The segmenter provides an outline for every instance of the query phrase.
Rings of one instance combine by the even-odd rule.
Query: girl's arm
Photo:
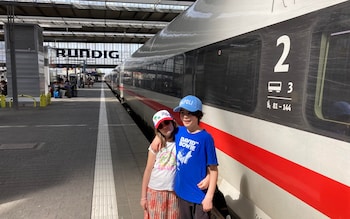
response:
[[[141,207],[145,210],[147,210],[147,190],[151,174],[156,158],[156,154],[150,150],[148,152],[148,157],[145,169],[143,176],[142,185],[141,198],[140,203]]]

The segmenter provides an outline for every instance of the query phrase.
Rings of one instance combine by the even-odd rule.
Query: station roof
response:
[[[175,0],[171,1],[163,0],[10,0],[2,0],[0,3],[0,41],[4,41],[4,24],[8,22],[37,24],[43,28],[44,42],[79,42],[102,43],[144,43],[155,34],[162,29],[177,16],[195,2],[195,0]]]

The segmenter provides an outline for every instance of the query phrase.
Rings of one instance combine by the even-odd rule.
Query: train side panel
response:
[[[209,16],[211,1],[199,1],[189,10],[181,16],[157,37],[151,41],[152,48],[147,44],[139,50],[129,63],[138,63],[134,66],[126,66],[125,72],[130,80],[123,89],[125,100],[133,110],[152,126],[151,117],[157,110],[164,109],[170,110],[179,103],[180,98],[188,94],[196,94],[203,102],[204,117],[201,125],[213,135],[219,159],[219,187],[223,192],[230,208],[242,218],[350,218],[350,175],[346,168],[350,166],[350,67],[350,5],[349,1],[325,1],[321,2],[309,0],[302,3],[293,1],[274,1],[269,11],[266,4],[255,1],[249,1],[252,5],[248,8],[248,2],[237,7],[245,7],[244,16],[251,15],[252,19],[230,19],[240,14],[236,11],[230,13],[229,7],[223,9],[224,13],[218,13],[218,18]],[[167,31],[176,30],[181,32],[182,21],[196,15],[203,21],[208,20],[208,25],[220,22],[229,27],[224,39],[222,33],[217,36],[206,29],[197,42],[186,41],[189,22],[185,24],[184,41],[181,41],[181,33],[167,48]],[[202,33],[195,29],[190,38]],[[265,20],[255,22],[261,15]],[[177,51],[173,54],[164,54],[170,51]],[[185,50],[184,43],[191,49]],[[257,8],[263,9],[259,14]]]

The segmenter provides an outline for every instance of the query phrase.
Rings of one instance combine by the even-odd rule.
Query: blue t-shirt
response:
[[[212,165],[218,165],[216,153],[213,138],[207,131],[203,130],[194,134],[189,133],[184,126],[180,126],[176,131],[175,137],[177,158],[177,170],[176,172],[174,189],[177,195],[181,198],[189,202],[194,203],[201,204],[205,196],[207,190],[200,190],[197,185],[200,181],[206,177],[207,173],[207,166]]]

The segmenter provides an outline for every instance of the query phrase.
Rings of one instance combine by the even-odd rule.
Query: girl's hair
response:
[[[165,148],[166,142],[165,136],[163,136],[163,134],[158,130],[160,129],[154,129],[155,131],[155,135],[159,137],[161,140],[162,149],[164,146]],[[172,134],[171,132],[170,140],[174,141],[175,131],[175,130],[177,127],[177,123],[173,120],[171,120],[171,122],[174,128]]]

